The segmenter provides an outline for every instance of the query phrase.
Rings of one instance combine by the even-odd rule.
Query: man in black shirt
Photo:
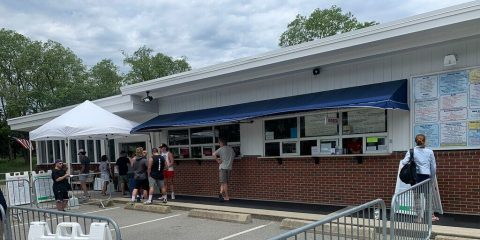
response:
[[[64,211],[67,205],[68,201],[68,196],[69,184],[67,179],[71,176],[64,170],[63,165],[63,161],[59,159],[58,159],[56,160],[55,161],[55,167],[52,171],[52,178],[54,182],[53,185],[53,189],[56,202],[56,207],[58,211]]]
[[[130,161],[128,157],[126,157],[126,155],[125,151],[121,151],[120,156],[117,160],[116,163],[116,165],[118,169],[120,186],[122,193],[124,196],[127,195],[126,190],[125,192],[128,182],[128,175],[127,177],[128,169],[128,164],[130,164]]]

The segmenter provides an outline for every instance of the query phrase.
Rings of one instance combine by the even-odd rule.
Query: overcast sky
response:
[[[332,5],[340,6],[345,12],[350,11],[361,21],[375,21],[384,23],[414,15],[466,2],[461,0],[376,0],[348,1],[280,0],[251,0],[203,0],[193,1],[171,0],[146,1],[84,0],[72,1],[52,0],[32,1],[0,0],[0,27],[16,31],[34,40],[45,41],[49,39],[56,41],[69,48],[90,68],[102,59],[110,58],[124,71],[122,49],[130,54],[144,45],[154,50],[176,58],[186,56],[189,63],[195,69],[239,58],[251,56],[279,48],[278,43],[279,36],[285,31],[288,23],[294,19],[297,14],[308,15],[316,8],[328,8]]]

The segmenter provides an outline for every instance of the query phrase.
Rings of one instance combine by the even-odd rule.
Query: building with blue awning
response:
[[[471,196],[478,196],[479,176],[470,174],[479,172],[480,120],[480,1],[475,1],[294,46],[161,78],[122,87],[120,95],[94,101],[98,105],[124,118],[140,123],[128,138],[111,140],[110,149],[101,141],[80,139],[72,140],[70,147],[87,149],[96,162],[101,154],[109,153],[114,160],[122,150],[130,151],[138,145],[150,149],[164,143],[168,144],[177,161],[175,191],[176,195],[217,196],[217,164],[212,157],[212,152],[219,146],[218,139],[226,137],[238,155],[233,165],[232,198],[312,203],[343,206],[363,203],[376,198],[390,199],[394,191],[399,161],[413,145],[413,136],[418,133],[427,134],[427,145],[434,150],[437,158],[439,187],[446,212],[480,214],[480,207]],[[13,130],[30,131],[69,110],[74,106],[7,120]],[[38,169],[46,169],[66,152],[57,141],[42,141],[37,143]],[[141,101],[148,94],[153,98],[149,103]],[[449,181],[449,176],[455,176],[455,181]],[[453,163],[456,168],[446,168]]]

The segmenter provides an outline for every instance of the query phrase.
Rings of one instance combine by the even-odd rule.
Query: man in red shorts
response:
[[[168,189],[170,189],[171,193],[171,199],[175,199],[174,188],[174,160],[173,155],[169,150],[168,146],[167,145],[163,143],[160,147],[161,155],[165,158],[166,162],[166,168],[167,168],[164,172],[164,177],[166,192],[168,195]]]

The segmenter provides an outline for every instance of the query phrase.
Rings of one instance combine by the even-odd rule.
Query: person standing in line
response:
[[[223,202],[224,201],[228,201],[230,200],[228,192],[228,185],[231,174],[233,162],[235,155],[233,148],[227,145],[227,141],[223,138],[219,138],[219,142],[220,148],[213,153],[213,155],[219,165],[219,178],[220,186],[219,201]]]
[[[125,150],[120,152],[120,156],[117,160],[115,164],[118,170],[120,187],[121,191],[123,196],[127,195],[125,190],[128,186],[128,166],[130,163],[129,157],[128,159],[126,156]]]
[[[111,173],[110,164],[106,155],[102,155],[101,157],[101,161],[99,165],[99,168],[101,176],[100,176],[104,183],[103,184],[101,193],[103,194],[101,195],[107,195],[107,185],[109,184],[110,180]]]
[[[133,161],[133,166],[135,185],[132,193],[131,200],[132,205],[135,201],[138,191],[143,189],[145,193],[146,191],[149,187],[149,185],[147,175],[147,160],[143,155],[143,148],[139,146],[136,150],[136,156]]]
[[[433,180],[436,176],[436,160],[433,151],[430,149],[426,148],[426,136],[423,134],[416,134],[415,141],[416,145],[413,151],[414,159],[416,166],[417,177],[416,178],[416,183],[419,183],[423,181],[431,178]],[[400,162],[404,165],[408,163],[410,159],[410,153],[408,150],[405,156],[405,158]],[[432,221],[437,221],[440,219],[432,213]]]
[[[168,195],[168,187],[170,187],[171,195],[171,199],[175,199],[174,188],[174,180],[175,176],[174,167],[174,159],[173,155],[169,150],[168,146],[164,143],[160,145],[161,155],[165,158],[167,166],[167,170],[164,171],[165,189]]]
[[[52,187],[53,189],[54,195],[56,202],[56,207],[58,211],[64,211],[67,206],[68,200],[69,199],[68,194],[69,185],[68,180],[67,180],[70,176],[63,167],[63,161],[59,159],[55,160],[55,167],[52,172],[52,178],[54,182]]]
[[[161,191],[162,195],[161,199],[163,203],[167,203],[166,190],[164,186],[164,171],[166,163],[165,162],[165,158],[159,154],[158,148],[152,148],[152,157],[148,161],[148,169],[147,167],[149,186],[149,193],[148,200],[144,204],[152,204],[152,200],[154,191],[155,184]]]
[[[87,186],[86,181],[88,177],[90,172],[89,171],[90,161],[88,157],[87,158],[86,153],[84,149],[79,149],[78,153],[81,165],[81,169],[79,178],[81,185],[81,187],[84,193],[84,197],[87,198],[89,197],[88,190]]]
[[[129,180],[129,185],[128,183],[129,189],[129,191],[130,195],[131,195],[135,186],[134,173],[133,168],[133,164],[135,160],[135,156],[136,156],[135,152],[132,152],[130,150],[128,156],[129,160],[127,175]]]

